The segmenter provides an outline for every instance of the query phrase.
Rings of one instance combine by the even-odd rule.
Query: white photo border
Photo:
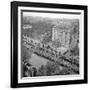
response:
[[[84,78],[84,57],[82,57],[84,54],[84,39],[83,41],[84,37],[84,10],[76,10],[72,9],[74,10],[70,9],[59,9],[45,8],[30,7],[23,7],[19,6],[18,9],[18,83],[29,83],[40,82],[55,81],[59,81],[74,80],[83,80]],[[80,64],[79,62],[80,66],[80,74],[78,75],[69,75],[55,76],[48,76],[34,77],[29,77],[21,78],[21,10],[36,10],[51,11],[57,11],[61,12],[59,11],[72,12],[80,12],[81,13],[79,17],[80,21],[80,30],[79,28],[80,34]]]

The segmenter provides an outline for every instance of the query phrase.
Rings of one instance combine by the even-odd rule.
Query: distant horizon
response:
[[[80,19],[80,15],[68,14],[63,14],[57,13],[59,14],[51,13],[45,13],[41,12],[43,13],[39,12],[41,13],[37,12],[23,12],[23,16],[27,16],[36,17],[49,18],[55,19],[53,18],[59,19]],[[65,18],[65,17],[66,17],[67,18]]]

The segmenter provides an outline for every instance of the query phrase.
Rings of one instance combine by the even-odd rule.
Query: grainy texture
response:
[[[63,20],[63,18],[54,18],[34,16],[28,16],[23,15],[22,20],[22,37],[21,35],[22,43],[22,66],[23,66],[22,70],[23,72],[22,77],[26,77],[43,76],[62,75],[66,75],[79,74],[79,19],[67,19],[66,16]]]

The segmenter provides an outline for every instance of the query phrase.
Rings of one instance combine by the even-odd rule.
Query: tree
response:
[[[46,74],[46,69],[44,65],[41,65],[41,66],[38,71],[37,74],[39,76],[45,76]]]
[[[56,63],[48,61],[46,65],[46,71],[48,76],[53,75],[57,75],[59,73],[60,69],[59,70],[59,65],[56,64]]]

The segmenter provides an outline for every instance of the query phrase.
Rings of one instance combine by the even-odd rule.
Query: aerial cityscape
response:
[[[64,75],[75,75],[80,73],[79,68],[79,19],[75,19],[59,18],[61,19],[55,18],[51,18],[35,16],[23,16],[23,19],[21,23],[22,24],[21,37],[21,48],[22,66],[22,77],[30,77],[43,76],[47,76]]]

